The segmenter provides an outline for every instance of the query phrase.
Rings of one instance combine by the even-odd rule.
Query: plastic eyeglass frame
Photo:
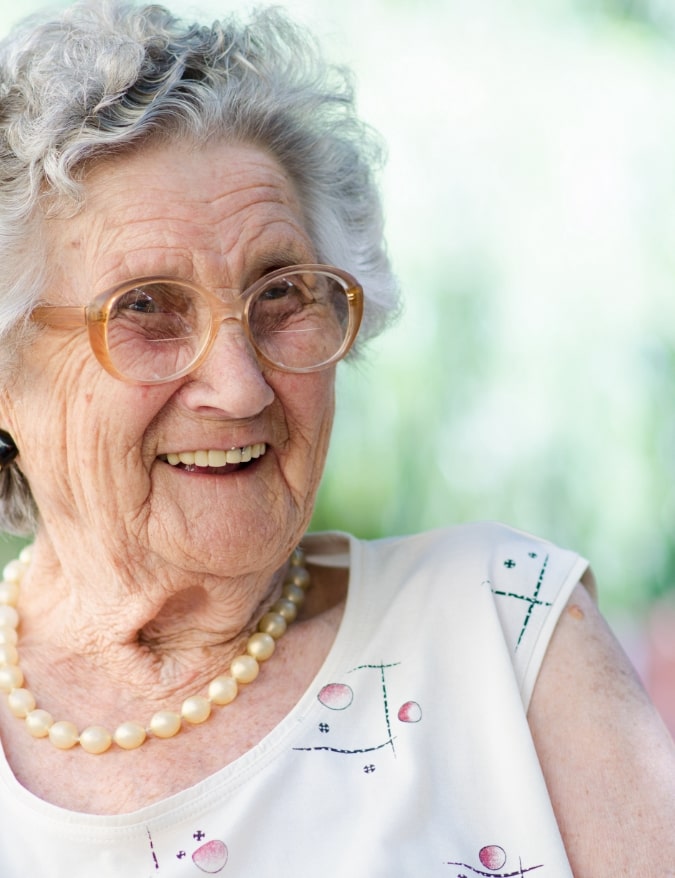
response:
[[[37,323],[57,329],[78,329],[86,326],[92,351],[100,364],[110,375],[128,384],[143,385],[163,384],[180,378],[196,369],[206,358],[213,345],[222,322],[233,319],[239,320],[247,338],[261,363],[276,370],[294,373],[311,373],[328,367],[342,359],[350,349],[357,335],[363,315],[364,300],[362,287],[347,271],[323,264],[302,264],[285,267],[266,274],[241,293],[234,302],[227,302],[201,286],[168,276],[148,276],[127,281],[99,294],[87,306],[66,306],[48,305],[36,306],[30,318]],[[208,334],[194,360],[187,366],[170,377],[143,381],[129,377],[117,370],[110,359],[107,341],[107,326],[111,309],[116,298],[138,286],[154,282],[168,282],[192,290],[205,300],[211,310],[211,321]],[[257,346],[250,333],[248,315],[251,305],[261,290],[276,280],[295,274],[310,272],[328,274],[343,285],[348,302],[349,314],[347,332],[342,346],[330,359],[311,367],[287,367],[269,360]]]

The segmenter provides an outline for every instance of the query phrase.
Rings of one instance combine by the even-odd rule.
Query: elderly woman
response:
[[[346,76],[323,62],[308,37],[272,10],[206,27],[184,25],[163,8],[93,0],[18,29],[0,48],[0,198],[2,393],[0,398],[2,527],[33,536],[32,545],[7,567],[0,591],[0,815],[0,873],[3,877],[253,875],[315,876],[488,875],[597,876],[674,874],[675,762],[672,743],[595,608],[585,561],[536,538],[495,525],[474,525],[370,544],[343,534],[306,534],[331,432],[336,364],[355,343],[381,328],[396,299],[384,252],[372,164],[378,155],[372,137],[356,118]]]

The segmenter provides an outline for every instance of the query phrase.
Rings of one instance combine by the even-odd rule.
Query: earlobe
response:
[[[8,466],[18,456],[18,449],[13,439],[10,434],[3,430],[0,430],[0,470],[1,470]]]

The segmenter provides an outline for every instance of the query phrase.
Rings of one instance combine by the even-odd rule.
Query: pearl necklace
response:
[[[25,547],[18,558],[5,566],[0,584],[0,691],[7,693],[9,708],[16,717],[23,719],[30,734],[36,738],[48,738],[55,747],[66,751],[78,744],[87,752],[97,755],[106,752],[113,742],[126,751],[140,747],[149,735],[162,739],[171,738],[181,730],[183,723],[200,724],[209,718],[213,705],[221,706],[231,703],[237,696],[240,684],[250,683],[258,676],[260,664],[270,658],[279,639],[296,617],[310,583],[310,576],[304,565],[304,552],[299,548],[294,550],[282,589],[282,595],[259,621],[256,632],[248,638],[245,653],[234,658],[228,672],[215,677],[209,684],[206,696],[197,694],[184,699],[179,712],[161,710],[153,715],[147,728],[138,722],[128,721],[118,726],[112,734],[102,726],[92,725],[79,732],[71,721],[54,721],[48,711],[37,708],[35,696],[24,685],[24,675],[19,665],[18,644],[19,615],[17,609],[20,584],[30,563],[32,547]]]

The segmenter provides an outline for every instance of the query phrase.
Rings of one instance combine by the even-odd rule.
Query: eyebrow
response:
[[[257,258],[252,261],[245,269],[243,276],[245,282],[242,286],[246,289],[259,278],[275,270],[303,264],[313,264],[317,262],[316,253],[308,251],[304,244],[283,246],[267,249]]]

